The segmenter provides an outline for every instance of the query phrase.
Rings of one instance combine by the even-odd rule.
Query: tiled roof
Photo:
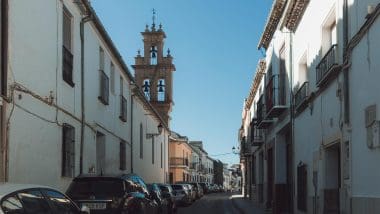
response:
[[[294,32],[296,29],[305,11],[310,0],[293,0],[291,1],[290,1],[289,5],[285,14],[284,23],[285,26],[290,30]]]
[[[255,96],[258,88],[260,84],[262,78],[265,72],[266,64],[265,60],[261,59],[258,63],[254,79],[253,79],[249,94],[245,106],[247,110],[251,108],[252,103]]]
[[[258,50],[262,47],[267,48],[270,42],[271,41],[275,31],[282,16],[287,0],[274,0],[271,11],[267,19],[267,20],[264,31],[261,37],[258,46]]]

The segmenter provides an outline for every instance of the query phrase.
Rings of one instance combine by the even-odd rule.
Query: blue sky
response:
[[[230,153],[232,147],[238,145],[238,130],[241,124],[241,113],[243,102],[248,94],[258,60],[263,56],[257,49],[257,45],[265,24],[272,2],[267,0],[128,0],[91,0],[92,5],[121,54],[133,74],[132,65],[138,49],[144,49],[140,32],[144,31],[146,24],[152,24],[152,8],[156,9],[156,24],[162,23],[166,36],[165,49],[170,48],[177,71],[174,72],[174,105],[172,115],[171,129],[182,135],[188,136],[190,140],[202,140],[205,148],[210,155]],[[229,164],[236,163],[240,160],[237,155],[228,154],[213,157]]]

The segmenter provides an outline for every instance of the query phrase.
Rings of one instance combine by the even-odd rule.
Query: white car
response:
[[[70,199],[65,195],[57,190],[49,187],[37,185],[4,183],[0,183],[0,214],[25,214],[29,213],[50,214],[89,214],[90,212],[89,208],[85,207],[85,206],[81,209]]]

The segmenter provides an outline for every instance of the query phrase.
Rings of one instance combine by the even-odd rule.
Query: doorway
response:
[[[340,203],[339,192],[341,185],[341,164],[340,157],[341,159],[340,147],[340,143],[336,143],[325,150],[325,183],[326,181],[324,192],[324,213],[330,214],[335,213],[339,213],[340,208],[339,201]]]

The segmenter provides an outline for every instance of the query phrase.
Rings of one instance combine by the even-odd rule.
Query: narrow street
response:
[[[241,195],[230,193],[214,193],[206,195],[189,206],[185,207],[180,207],[178,210],[178,214],[199,214],[203,213],[212,214],[243,214],[247,213],[254,214],[260,214],[264,212],[258,208],[253,206],[253,204],[247,200],[243,199]]]

